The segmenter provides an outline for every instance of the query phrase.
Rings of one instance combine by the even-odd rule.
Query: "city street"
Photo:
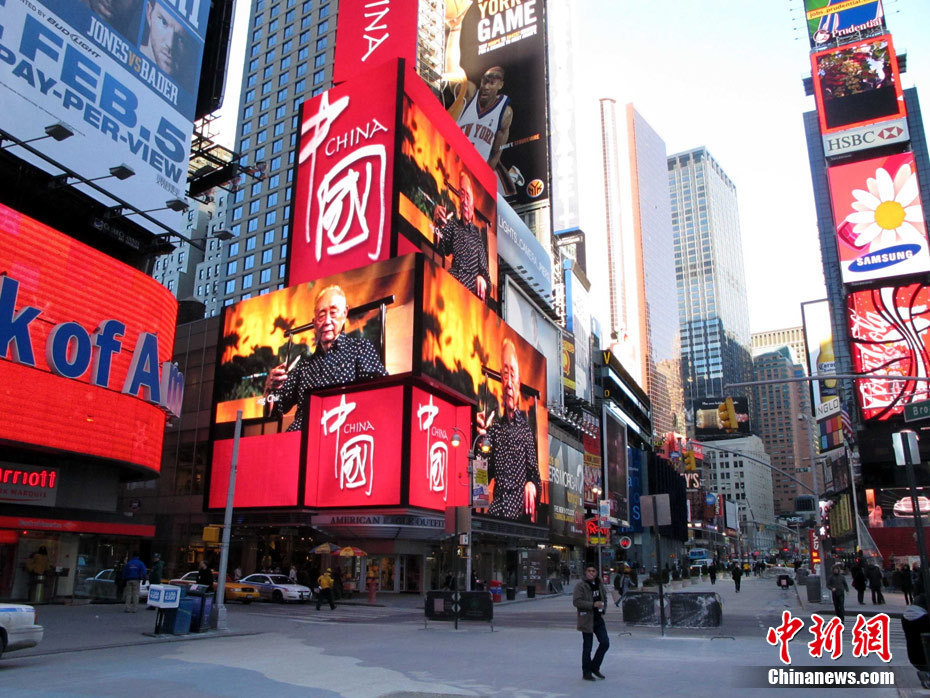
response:
[[[612,646],[601,669],[608,679],[596,685],[581,681],[580,645],[570,593],[500,604],[495,609],[494,632],[483,623],[462,623],[457,632],[450,623],[432,622],[425,629],[419,596],[379,597],[379,606],[369,606],[360,600],[317,612],[314,605],[228,605],[230,632],[161,639],[143,635],[154,628],[154,611],[125,614],[120,605],[42,606],[38,620],[46,627],[45,640],[36,648],[7,655],[0,664],[3,698],[42,696],[157,696],[195,693],[199,696],[273,695],[278,696],[568,696],[608,692],[654,696],[719,696],[735,689],[750,696],[772,691],[758,686],[768,668],[779,668],[778,651],[763,639],[769,626],[777,624],[784,609],[805,620],[805,628],[790,645],[793,667],[887,669],[875,655],[853,659],[850,634],[855,615],[848,616],[841,660],[816,660],[807,656],[809,614],[816,609],[828,616],[827,605],[803,609],[795,592],[778,590],[774,580],[749,577],[737,595],[730,580],[721,578],[713,589],[721,595],[725,615],[721,628],[702,630],[670,630],[664,639],[654,627],[627,628],[611,606],[607,619]],[[919,695],[919,684],[907,660],[898,618],[891,617],[891,648],[897,688],[859,688],[858,694],[872,696]],[[899,595],[889,594],[886,609],[892,616],[903,608]],[[709,582],[686,586],[685,591],[711,591]],[[822,692],[818,689],[801,689],[802,695]],[[862,609],[869,618],[874,607]]]

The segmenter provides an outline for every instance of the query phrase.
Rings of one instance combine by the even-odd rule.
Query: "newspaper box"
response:
[[[181,595],[181,588],[177,586],[156,584],[149,587],[148,601],[148,605],[161,609],[178,608]]]

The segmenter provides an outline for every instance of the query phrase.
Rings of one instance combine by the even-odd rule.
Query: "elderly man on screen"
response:
[[[332,285],[322,290],[315,303],[314,328],[316,347],[312,354],[300,357],[292,371],[284,362],[272,369],[266,378],[265,395],[272,403],[272,415],[279,416],[283,415],[296,405],[297,409],[294,421],[286,430],[295,431],[301,428],[305,419],[306,395],[313,390],[387,376],[387,372],[375,348],[367,338],[347,336],[344,331],[348,310],[345,293],[338,285]]]
[[[493,415],[477,414],[478,433],[486,433],[491,442],[488,477],[493,481],[493,496],[487,513],[493,516],[536,523],[539,503],[542,490],[538,461],[536,439],[530,427],[526,416],[520,409],[520,379],[519,366],[515,344],[509,339],[504,339],[501,352],[502,357],[501,378],[502,382],[504,411],[501,419],[492,423]]]

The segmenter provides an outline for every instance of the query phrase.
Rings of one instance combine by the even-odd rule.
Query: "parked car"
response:
[[[100,571],[93,577],[87,579],[82,582],[77,592],[78,596],[87,596],[93,599],[99,599],[115,601],[123,601],[116,598],[116,582],[114,568],[108,568]],[[148,597],[149,583],[146,579],[140,583],[139,600],[146,601]]]
[[[306,586],[294,583],[286,575],[257,573],[243,578],[240,582],[257,588],[262,599],[278,602],[292,601],[307,602],[311,597],[311,590]]]
[[[227,581],[225,584],[224,597],[224,601],[236,600],[240,601],[244,604],[248,604],[255,600],[260,600],[260,595],[258,590],[255,586],[238,582]],[[195,569],[183,575],[182,577],[170,580],[168,584],[179,586],[193,587],[198,586],[196,580],[198,573]],[[215,581],[213,585],[213,590],[216,591],[218,585]],[[214,571],[214,579],[219,575]]]
[[[44,630],[42,626],[35,624],[36,614],[34,607],[29,605],[12,603],[0,603],[0,656],[7,651],[29,648],[37,645],[43,638]]]

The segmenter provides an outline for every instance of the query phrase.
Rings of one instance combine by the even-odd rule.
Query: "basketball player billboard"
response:
[[[443,95],[446,108],[498,176],[499,190],[515,208],[546,199],[549,195],[545,4],[544,0],[525,0],[521,3],[499,2],[477,2],[473,0],[446,0],[446,41],[443,77],[448,86]]]

